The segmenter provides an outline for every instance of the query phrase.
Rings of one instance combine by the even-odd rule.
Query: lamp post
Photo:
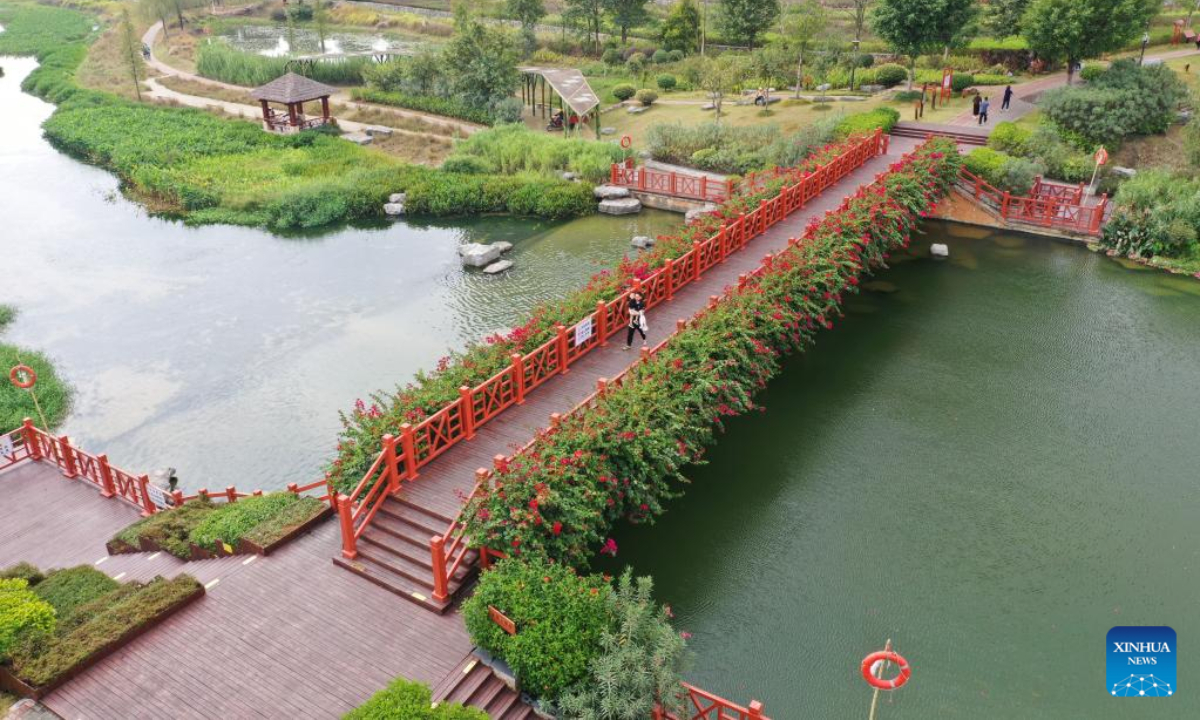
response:
[[[1147,47],[1150,40],[1150,37],[1148,31],[1143,34],[1142,38],[1141,49],[1141,54],[1139,60],[1139,67],[1144,63],[1145,52]]]

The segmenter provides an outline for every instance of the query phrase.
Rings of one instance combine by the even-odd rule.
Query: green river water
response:
[[[914,668],[911,683],[881,700],[878,720],[925,718],[1183,718],[1200,716],[1196,601],[1200,593],[1200,543],[1196,531],[1200,469],[1200,282],[1122,266],[1088,251],[1038,238],[982,234],[972,229],[931,224],[927,239],[950,243],[950,261],[927,260],[927,243],[849,302],[847,318],[789,365],[762,396],[767,412],[735,420],[708,456],[709,464],[688,473],[694,483],[655,526],[621,531],[619,562],[655,576],[658,595],[670,601],[699,658],[688,678],[735,701],[761,700],[774,719],[867,718],[871,694],[858,673],[859,660],[891,638]],[[1105,692],[1105,634],[1114,625],[1170,625],[1178,632],[1178,694],[1164,699],[1115,699]]]

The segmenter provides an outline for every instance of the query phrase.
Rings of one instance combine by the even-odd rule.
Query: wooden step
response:
[[[387,567],[365,556],[361,553],[353,560],[348,560],[341,557],[333,557],[334,563],[403,598],[439,614],[444,613],[451,605],[451,597],[441,603],[432,597],[431,583],[416,582],[407,576],[395,573]]]
[[[472,697],[490,681],[497,682],[490,668],[481,662],[475,665],[470,672],[462,676],[458,684],[453,687],[445,697],[443,701],[469,705]]]
[[[483,710],[491,720],[528,720],[536,716],[532,708],[521,700],[520,694],[510,688],[480,659],[472,652],[445,678],[434,687],[433,700],[438,703],[446,702],[457,703]]]

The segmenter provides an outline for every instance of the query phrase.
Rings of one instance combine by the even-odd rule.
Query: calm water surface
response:
[[[320,37],[315,30],[282,26],[247,24],[227,28],[217,33],[217,37],[238,49],[271,57],[281,57],[289,55],[334,54],[389,51],[398,53],[411,54],[427,43],[419,39],[388,33],[360,33],[333,31],[326,33],[324,52],[320,45]]]
[[[107,452],[116,463],[135,471],[175,466],[185,487],[275,487],[316,479],[334,447],[339,412],[374,390],[405,383],[448,351],[497,329],[511,327],[534,303],[563,296],[628,252],[631,235],[666,233],[680,224],[680,215],[648,211],[631,218],[590,217],[566,223],[492,217],[426,224],[407,222],[341,230],[314,237],[282,238],[257,230],[225,226],[196,228],[152,217],[120,196],[114,176],[58,153],[42,139],[39,127],[53,107],[18,91],[19,82],[35,65],[28,59],[0,58],[5,71],[0,89],[0,204],[3,208],[0,254],[0,301],[18,306],[19,314],[5,339],[48,352],[76,390],[75,410],[62,430],[84,447]],[[512,240],[515,268],[501,278],[461,269],[455,249],[462,241]]]
[[[708,456],[710,464],[689,474],[694,483],[657,525],[620,533],[620,560],[656,577],[658,595],[671,602],[699,657],[691,678],[733,699],[761,699],[772,718],[866,718],[871,695],[858,675],[859,660],[891,638],[913,666],[913,680],[880,707],[879,720],[946,718],[1200,718],[1200,616],[1200,547],[1195,524],[1200,501],[1200,283],[1149,271],[1133,271],[1085,250],[1033,239],[932,226],[926,239],[950,243],[951,261],[912,259],[885,273],[849,304],[847,318],[805,355],[795,358],[761,398],[768,411],[737,420]],[[1171,625],[1178,633],[1178,693],[1170,699],[1118,699],[1105,693],[1105,634],[1114,625]]]

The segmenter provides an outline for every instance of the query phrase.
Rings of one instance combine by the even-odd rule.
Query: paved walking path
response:
[[[120,501],[101,499],[93,488],[63,479],[53,467],[28,463],[0,473],[0,567],[25,559],[47,568],[89,563],[122,580],[189,572],[209,587],[209,595],[49,695],[43,702],[68,720],[118,718],[336,718],[400,675],[435,685],[457,667],[471,647],[458,614],[439,615],[404,600],[329,562],[340,546],[338,523],[330,521],[267,558],[229,558],[184,564],[162,553],[106,557],[103,543],[138,514]],[[474,481],[473,471],[528,440],[553,412],[565,412],[595,388],[597,378],[614,376],[636,359],[615,336],[608,347],[597,349],[529,394],[526,404],[512,408],[422,470],[420,477],[404,486],[401,494],[454,516]],[[694,316],[708,300],[759,264],[764,254],[784,249],[789,238],[801,235],[810,219],[822,216],[915,145],[917,140],[898,138],[892,141],[890,154],[873,159],[715,267],[650,312],[651,338],[661,338],[677,319]]]

